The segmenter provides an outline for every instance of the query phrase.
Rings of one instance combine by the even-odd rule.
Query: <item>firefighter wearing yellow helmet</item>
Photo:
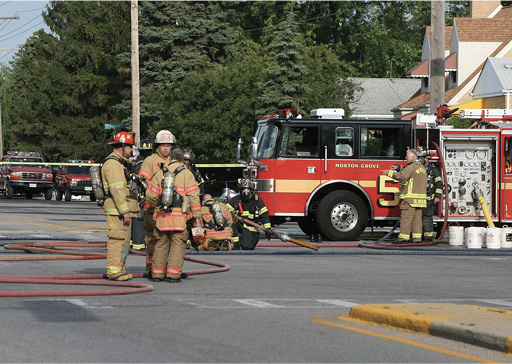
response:
[[[104,204],[104,212],[106,216],[107,228],[107,278],[111,280],[117,280],[121,281],[128,280],[132,278],[131,274],[126,273],[125,264],[130,247],[130,241],[132,217],[138,216],[139,212],[139,206],[135,198],[131,196],[129,191],[130,171],[132,164],[129,159],[133,150],[134,140],[132,135],[127,132],[118,132],[109,144],[114,146],[114,151],[106,158],[101,169],[101,175],[106,198]]]
[[[173,146],[176,144],[176,137],[168,130],[160,130],[157,134],[153,144],[156,148],[156,152],[145,159],[139,171],[139,176],[143,177],[147,182],[148,186],[145,199],[144,206],[145,213],[144,218],[144,227],[146,231],[146,236],[145,240],[146,246],[146,270],[151,276],[151,270],[153,262],[153,256],[156,242],[156,238],[154,237],[155,221],[153,217],[157,204],[148,200],[147,196],[149,191],[155,194],[160,193],[155,186],[154,176],[163,167],[167,167],[170,161],[169,157]]]

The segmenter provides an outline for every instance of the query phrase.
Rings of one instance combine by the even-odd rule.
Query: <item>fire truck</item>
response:
[[[301,118],[294,110],[286,109],[258,121],[256,134],[252,141],[248,161],[238,160],[245,165],[244,176],[253,179],[258,194],[267,206],[273,226],[294,220],[305,234],[318,233],[327,240],[356,240],[366,228],[394,225],[400,216],[398,193],[400,187],[398,182],[380,173],[394,165],[403,165],[407,149],[422,146],[432,150],[432,162],[438,167],[445,181],[445,194],[436,214],[435,221],[465,225],[484,226],[492,221],[498,224],[512,223],[512,122],[512,110],[460,110],[461,118],[475,118],[474,126],[465,130],[443,125],[444,117],[418,116],[416,120],[343,120],[343,109],[313,109],[310,118]],[[237,154],[240,160],[241,143],[239,139]]]
[[[53,192],[53,185],[52,181],[53,175],[51,170],[46,166],[44,161],[40,154],[35,152],[26,152],[8,151],[6,155],[2,158],[2,163],[0,166],[0,190],[4,191],[7,198],[12,199],[15,193],[25,193],[26,199],[31,199],[35,193],[43,193],[46,200],[51,200]]]
[[[61,165],[55,177],[56,200],[60,202],[64,196],[64,201],[71,201],[73,195],[89,195],[91,202],[96,200],[92,187],[91,177],[90,176],[89,171],[94,161],[86,160],[68,160],[65,164]]]

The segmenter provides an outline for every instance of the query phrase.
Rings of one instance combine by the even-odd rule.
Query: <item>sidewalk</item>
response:
[[[349,313],[349,317],[408,330],[445,338],[512,354],[512,311],[479,306],[475,306],[439,303],[421,304],[407,303],[405,304],[371,304],[354,306]]]

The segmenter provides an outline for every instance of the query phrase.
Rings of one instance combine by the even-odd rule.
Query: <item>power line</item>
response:
[[[5,34],[0,37],[0,41],[5,39],[4,38],[4,37],[22,28],[39,18],[42,15],[38,15],[26,23],[17,28],[12,30],[9,32]],[[16,34],[19,35],[20,33]],[[11,38],[6,38],[9,39]]]

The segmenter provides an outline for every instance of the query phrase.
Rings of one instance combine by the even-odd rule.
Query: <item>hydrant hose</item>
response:
[[[483,195],[482,191],[479,187],[476,181],[472,183],[474,188],[473,194],[473,198],[478,200],[481,205],[486,221],[489,227],[494,228],[495,228],[495,226],[493,222]]]

